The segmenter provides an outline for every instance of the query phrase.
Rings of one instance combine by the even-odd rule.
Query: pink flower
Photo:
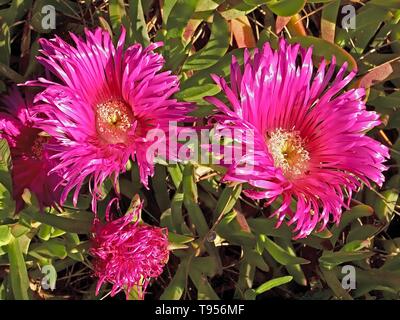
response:
[[[330,219],[337,223],[340,219],[343,206],[348,206],[345,197],[350,201],[353,192],[359,189],[362,183],[370,186],[369,179],[381,186],[384,180],[382,171],[387,169],[383,164],[388,156],[388,149],[377,141],[365,135],[365,132],[380,124],[379,117],[375,112],[367,111],[363,99],[365,95],[364,89],[351,89],[343,93],[339,92],[355,77],[355,72],[345,75],[347,64],[344,64],[334,76],[335,64],[334,56],[329,67],[324,59],[315,72],[312,61],[312,49],[304,50],[298,44],[290,45],[281,39],[278,50],[272,50],[269,44],[265,44],[262,50],[256,50],[252,59],[246,51],[243,74],[235,58],[232,62],[231,67],[230,87],[223,78],[214,76],[214,80],[222,88],[231,107],[212,96],[206,99],[219,108],[220,114],[215,116],[219,129],[228,128],[252,132],[254,139],[254,148],[229,167],[223,180],[249,184],[250,188],[244,192],[253,199],[268,199],[267,206],[276,200],[280,201],[279,208],[272,214],[278,218],[278,226],[288,217],[288,225],[295,224],[296,239],[308,236],[317,226],[323,231]]]
[[[50,159],[50,153],[44,147],[50,138],[44,135],[41,135],[42,131],[35,126],[35,119],[30,114],[29,109],[32,108],[32,99],[28,98],[24,99],[16,87],[12,87],[9,94],[0,99],[1,110],[0,115],[0,137],[6,139],[9,145],[11,154],[12,166],[13,197],[16,202],[16,212],[19,212],[24,206],[24,202],[21,197],[26,187],[35,194],[41,207],[53,205],[59,201],[60,193],[54,191],[61,178],[55,173],[49,174],[49,171],[55,166],[55,162]]]
[[[146,48],[136,44],[124,50],[125,30],[122,30],[118,43],[114,48],[110,34],[99,28],[93,32],[86,30],[86,41],[71,33],[75,45],[70,45],[58,37],[50,40],[40,39],[44,57],[37,58],[47,69],[60,79],[60,84],[42,78],[29,84],[45,86],[45,90],[36,96],[35,101],[40,103],[38,111],[47,115],[48,120],[43,120],[40,124],[43,129],[56,139],[59,145],[54,147],[55,157],[60,163],[53,171],[62,172],[65,182],[61,201],[64,202],[69,192],[75,188],[73,199],[75,206],[81,188],[84,182],[89,180],[93,195],[92,210],[96,211],[96,202],[101,192],[101,185],[109,176],[116,183],[119,173],[124,171],[129,158],[135,159],[138,164],[142,183],[147,186],[148,177],[154,174],[153,158],[145,153],[153,142],[146,139],[148,131],[156,128],[168,131],[169,121],[185,121],[187,112],[191,109],[191,104],[177,102],[171,96],[179,90],[178,78],[169,71],[162,71],[164,60],[161,55],[153,52],[161,43],[155,43]]]
[[[103,225],[96,219],[94,225],[94,235],[92,241],[92,247],[89,252],[94,256],[93,265],[95,274],[99,279],[96,290],[97,295],[103,282],[108,282],[112,284],[111,297],[124,289],[127,296],[134,287],[138,288],[139,296],[142,299],[151,278],[156,278],[162,274],[163,269],[169,258],[168,241],[167,229],[150,226],[143,224],[139,224],[138,217],[141,209],[141,205],[137,210],[113,221],[109,221]]]

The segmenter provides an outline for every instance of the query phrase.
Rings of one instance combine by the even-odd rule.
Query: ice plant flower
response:
[[[43,132],[35,126],[36,120],[30,113],[32,106],[32,97],[23,97],[16,87],[12,87],[8,95],[3,96],[0,100],[0,137],[6,139],[10,148],[12,167],[11,173],[13,188],[13,197],[16,202],[16,212],[19,212],[24,206],[24,202],[21,196],[26,188],[33,192],[37,198],[41,207],[53,205],[59,201],[60,195],[55,189],[62,178],[57,174],[48,172],[55,166],[55,161],[51,159],[51,153],[44,148],[45,144],[50,141],[48,136],[42,134]]]
[[[55,82],[42,78],[27,84],[45,86],[44,90],[36,96],[35,101],[38,105],[38,111],[47,115],[47,119],[40,122],[41,128],[54,137],[58,144],[48,146],[54,149],[56,159],[61,163],[53,171],[63,172],[64,183],[61,201],[63,203],[71,190],[75,189],[73,200],[76,205],[79,192],[84,182],[89,181],[93,197],[92,206],[96,211],[96,201],[101,193],[101,185],[109,176],[115,183],[120,172],[124,172],[129,157],[137,161],[140,173],[141,182],[147,186],[148,177],[154,174],[153,157],[145,152],[153,142],[146,139],[148,131],[155,128],[168,132],[169,121],[178,122],[186,119],[186,114],[191,108],[191,104],[178,102],[171,97],[179,88],[178,78],[169,71],[162,71],[164,60],[161,55],[152,51],[162,44],[154,43],[144,49],[140,44],[135,44],[124,50],[126,32],[123,30],[116,46],[113,45],[111,35],[106,31],[98,28],[94,31],[85,30],[86,40],[82,39],[71,33],[70,35],[75,44],[69,44],[58,37],[50,40],[40,39],[43,56],[37,59],[61,81]]]
[[[96,218],[93,226],[94,234],[92,240],[92,245],[90,252],[94,258],[93,264],[95,276],[99,278],[96,290],[97,295],[103,283],[107,282],[112,284],[111,296],[113,296],[123,289],[128,297],[130,291],[135,288],[138,290],[139,298],[143,298],[147,287],[151,279],[160,276],[166,263],[168,262],[169,257],[167,229],[143,224],[139,223],[138,217],[141,207],[140,205],[135,211],[115,220],[107,221],[104,225]]]
[[[318,68],[314,70],[312,59],[312,48],[304,49],[298,44],[291,45],[281,38],[278,50],[273,50],[267,42],[261,50],[256,49],[252,58],[246,51],[243,73],[234,57],[231,65],[230,86],[223,78],[212,76],[225,94],[230,107],[213,96],[205,99],[217,106],[220,112],[215,117],[218,128],[233,128],[239,131],[252,131],[255,147],[228,168],[223,180],[245,183],[250,187],[244,192],[253,199],[267,199],[266,206],[275,201],[279,208],[272,214],[278,218],[277,227],[286,219],[289,225],[294,224],[295,238],[301,238],[310,234],[314,229],[323,230],[329,221],[339,222],[343,207],[348,206],[353,192],[359,189],[363,182],[370,187],[370,180],[381,186],[384,180],[382,171],[387,169],[383,163],[389,157],[387,148],[377,141],[365,135],[366,131],[380,124],[378,113],[367,111],[364,101],[365,90],[360,88],[342,91],[355,75],[355,72],[346,73],[347,66],[346,62],[335,74],[335,56],[328,67],[327,60],[322,60]]]

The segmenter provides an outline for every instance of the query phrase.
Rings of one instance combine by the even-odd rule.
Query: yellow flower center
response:
[[[34,140],[31,149],[31,153],[33,158],[37,160],[41,160],[42,158],[43,149],[43,145],[48,142],[49,138],[50,137],[38,135]]]
[[[292,178],[300,175],[307,171],[308,165],[310,158],[309,153],[305,148],[305,143],[298,131],[287,131],[279,128],[270,133],[267,133],[266,140],[269,150],[274,160],[275,166],[280,167],[287,178]]]
[[[122,101],[118,100],[110,100],[96,105],[96,127],[97,131],[103,139],[105,141],[110,144],[126,143],[128,138],[128,132],[132,125],[134,118],[132,111],[129,105]]]

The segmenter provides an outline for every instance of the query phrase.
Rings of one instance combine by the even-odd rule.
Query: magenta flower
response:
[[[94,225],[94,235],[92,241],[92,247],[89,252],[94,256],[93,266],[95,275],[99,278],[96,290],[97,295],[103,282],[108,282],[112,284],[111,297],[124,289],[127,296],[131,290],[136,287],[139,293],[139,298],[143,298],[146,289],[151,279],[160,276],[169,258],[168,241],[168,234],[167,229],[150,226],[143,224],[139,224],[138,217],[141,209],[141,205],[137,210],[120,218],[102,225],[96,218]]]
[[[347,64],[343,65],[333,78],[336,60],[333,56],[330,67],[324,59],[315,73],[312,61],[312,49],[304,50],[298,45],[289,45],[283,38],[279,43],[279,50],[273,51],[267,42],[261,51],[256,50],[252,59],[246,51],[243,74],[235,58],[232,63],[230,86],[221,78],[214,76],[214,79],[224,92],[232,108],[212,96],[206,99],[219,108],[220,114],[215,117],[219,128],[227,128],[253,132],[254,140],[254,147],[238,161],[229,166],[224,180],[249,184],[250,188],[245,191],[246,195],[254,199],[268,199],[266,206],[277,200],[281,201],[278,209],[272,214],[278,218],[277,228],[287,217],[289,225],[295,224],[296,239],[307,236],[318,226],[318,230],[323,230],[330,219],[337,223],[340,219],[343,206],[348,206],[353,192],[359,189],[362,183],[370,185],[369,179],[381,186],[384,180],[382,171],[387,169],[383,164],[388,156],[388,149],[380,143],[365,135],[366,131],[380,124],[379,117],[375,112],[367,111],[363,99],[365,95],[364,89],[352,89],[343,93],[339,92],[355,77],[355,72],[345,75]]]
[[[24,99],[16,87],[12,87],[9,94],[0,99],[1,110],[0,115],[0,137],[6,139],[9,145],[10,149],[12,164],[12,169],[13,197],[16,202],[16,212],[19,212],[24,206],[24,202],[21,196],[26,188],[33,192],[36,196],[41,207],[53,205],[59,201],[60,193],[54,190],[62,178],[55,173],[49,174],[49,172],[55,165],[54,160],[50,159],[51,154],[44,147],[47,142],[49,142],[49,137],[42,135],[42,131],[35,126],[35,119],[30,114],[29,110],[32,106],[32,99],[28,98]]]
[[[40,124],[45,131],[55,138],[59,145],[48,145],[54,149],[56,159],[61,163],[53,171],[62,172],[65,182],[61,200],[62,204],[71,190],[75,188],[73,199],[75,206],[81,186],[89,180],[93,196],[92,207],[95,212],[96,202],[101,192],[101,185],[109,176],[116,183],[119,173],[124,172],[127,162],[130,157],[138,163],[142,183],[147,186],[148,177],[154,174],[153,158],[145,153],[153,142],[146,139],[146,135],[150,129],[158,128],[167,132],[170,121],[182,121],[191,108],[190,104],[178,102],[170,96],[179,90],[178,78],[169,71],[161,72],[164,62],[163,56],[152,51],[161,44],[155,43],[146,48],[136,44],[124,50],[125,29],[114,48],[110,34],[99,28],[93,32],[86,30],[86,41],[71,34],[75,47],[57,37],[49,41],[44,39],[40,40],[44,57],[37,58],[45,67],[62,81],[57,83],[41,78],[37,81],[27,83],[45,86],[45,90],[36,96],[35,101],[40,103],[38,110],[47,115],[49,120],[43,120]]]

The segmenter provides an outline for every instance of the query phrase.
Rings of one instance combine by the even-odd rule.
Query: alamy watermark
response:
[[[41,281],[41,287],[46,290],[54,290],[55,288],[57,277],[57,272],[54,266],[52,265],[46,265],[41,268],[42,275],[43,273],[44,275],[44,276]]]
[[[54,6],[52,5],[45,5],[44,7],[43,5],[41,12],[43,16],[41,20],[41,25],[42,29],[47,30],[52,30],[56,29],[56,10]]]
[[[356,289],[356,270],[354,266],[350,265],[346,265],[342,267],[341,272],[344,275],[341,282],[342,288],[346,290],[352,290]]]
[[[342,17],[341,23],[341,27],[346,30],[353,29],[351,30],[355,30],[356,28],[356,10],[354,6],[349,4],[350,5],[346,5],[341,8],[341,14],[345,16]]]
[[[356,10],[354,6],[350,4],[342,6],[340,11],[342,16],[341,23],[341,28],[348,30],[350,29],[355,30],[356,28]],[[41,27],[45,30],[52,30],[56,29],[56,8],[52,5],[44,5],[41,10],[42,17],[41,22]]]
[[[206,165],[215,164],[223,164],[228,165],[235,164],[239,166],[241,170],[246,169],[251,170],[254,166],[254,130],[248,129],[241,129],[219,128],[218,127],[197,129],[189,127],[179,127],[176,122],[170,122],[169,127],[167,131],[159,128],[154,128],[148,131],[145,140],[150,144],[146,151],[146,159],[148,163],[157,162],[175,164],[178,162],[195,162]]]

